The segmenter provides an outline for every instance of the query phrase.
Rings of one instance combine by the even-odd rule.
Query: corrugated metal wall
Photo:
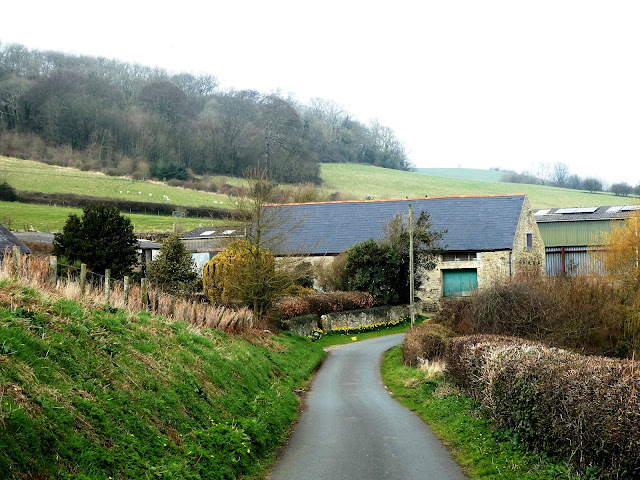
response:
[[[605,272],[601,256],[601,250],[594,249],[583,246],[573,246],[571,247],[548,247],[545,249],[546,253],[546,275],[553,276],[567,274],[571,275],[588,274],[604,274]]]
[[[607,234],[611,232],[612,228],[616,222],[607,220],[605,221],[563,222],[551,222],[553,223],[541,222],[538,224],[545,247],[573,246],[596,245],[603,243],[603,234]]]

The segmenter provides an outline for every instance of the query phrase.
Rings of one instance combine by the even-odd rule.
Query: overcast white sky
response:
[[[183,0],[179,2],[135,0],[107,2],[26,0],[5,2],[1,10],[0,43],[19,43],[28,47],[111,58],[165,68],[173,72],[209,73],[217,77],[222,89],[253,89],[266,93],[279,89],[306,104],[313,96],[335,101],[364,124],[374,119],[392,128],[405,146],[412,162],[419,167],[503,168],[537,173],[541,165],[562,162],[581,177],[595,176],[607,182],[640,182],[640,1],[555,0],[519,1],[466,0],[426,1],[328,0],[313,3],[296,0]]]

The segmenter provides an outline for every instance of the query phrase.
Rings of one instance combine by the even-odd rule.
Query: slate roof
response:
[[[288,232],[295,224],[300,223],[290,234],[284,235],[287,241],[275,249],[276,254],[321,255],[342,253],[353,245],[371,238],[378,239],[383,236],[383,225],[399,213],[408,215],[408,205],[412,205],[414,218],[418,217],[421,211],[428,211],[434,232],[447,230],[439,247],[447,251],[487,251],[512,249],[516,231],[526,195],[497,195],[495,196],[439,197],[399,200],[335,202],[269,206],[270,213],[277,212],[281,222],[277,231]]]
[[[0,257],[4,254],[5,250],[12,250],[14,246],[19,246],[21,254],[27,254],[31,253],[31,250],[19,240],[8,230],[0,223]]]
[[[616,206],[580,207],[566,207],[546,209],[539,209],[534,211],[535,220],[539,223],[562,222],[596,221],[603,220],[621,220],[633,212],[640,213],[640,206],[636,205],[620,205]]]
[[[158,250],[162,247],[162,243],[154,242],[149,240],[143,239],[137,239],[138,244],[138,248],[142,250]]]

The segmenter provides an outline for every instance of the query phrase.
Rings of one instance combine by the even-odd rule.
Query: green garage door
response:
[[[448,297],[465,296],[470,295],[473,290],[477,289],[478,285],[476,269],[457,269],[453,270],[443,270],[443,296]]]

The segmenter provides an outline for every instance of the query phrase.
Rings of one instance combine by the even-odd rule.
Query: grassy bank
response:
[[[307,380],[323,356],[321,347],[294,335],[277,336],[254,331],[233,337],[218,331],[201,329],[145,313],[135,314],[122,310],[87,308],[77,303],[50,297],[6,279],[0,283],[0,478],[101,478],[199,478],[205,479],[261,477],[264,465],[272,459],[296,415],[298,400],[293,390]]]
[[[398,346],[390,350],[383,359],[382,368],[383,380],[396,399],[406,407],[414,411],[427,422],[436,435],[447,445],[458,462],[465,468],[466,472],[472,480],[481,479],[505,480],[509,479],[548,480],[561,478],[576,480],[580,478],[563,462],[548,458],[543,455],[526,453],[512,434],[496,429],[491,421],[485,418],[478,405],[447,381],[441,373],[428,374],[423,370],[402,366],[402,347]]]

